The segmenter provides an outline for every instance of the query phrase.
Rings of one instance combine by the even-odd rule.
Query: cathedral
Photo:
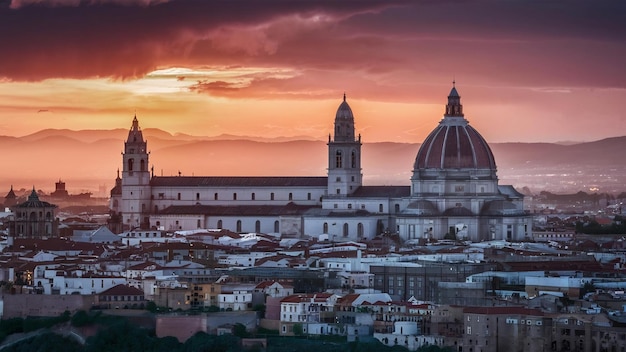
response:
[[[531,216],[524,212],[523,196],[510,185],[499,185],[495,160],[489,145],[465,118],[459,94],[454,84],[449,94],[443,118],[422,144],[416,156],[409,186],[377,186],[363,185],[361,163],[361,136],[356,134],[354,115],[344,96],[335,116],[333,134],[328,136],[328,176],[290,177],[276,177],[157,176],[148,168],[149,152],[136,115],[124,145],[122,175],[117,177],[115,186],[111,191],[111,221],[121,230],[140,228],[170,231],[202,229],[226,229],[241,233],[267,233],[292,237],[323,235],[334,241],[368,240],[383,232],[396,233],[405,241],[435,240],[449,238],[474,241],[493,240],[520,241],[531,237]]]

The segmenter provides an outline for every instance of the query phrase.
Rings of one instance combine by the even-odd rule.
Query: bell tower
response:
[[[334,124],[334,140],[329,134],[328,149],[329,153],[328,162],[328,184],[327,197],[344,197],[353,193],[356,189],[362,185],[361,152],[361,136],[355,137],[354,117],[351,109],[347,102],[344,93],[343,101],[338,108]]]
[[[143,138],[142,130],[140,129],[138,119],[135,115],[124,146],[122,176],[121,184],[122,191],[120,208],[124,227],[132,228],[149,228],[149,217],[151,193],[150,184],[150,173],[148,169],[148,162],[149,154],[147,151],[147,143]]]

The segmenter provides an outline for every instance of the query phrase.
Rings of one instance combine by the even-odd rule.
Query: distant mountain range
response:
[[[151,153],[150,161],[156,175],[217,175],[281,175],[288,176],[311,175],[325,175],[327,166],[327,141],[306,137],[262,138],[228,135],[205,137],[180,134],[173,135],[161,129],[143,129]],[[88,190],[96,192],[99,186],[106,185],[107,190],[113,186],[117,168],[121,168],[121,154],[128,131],[124,129],[75,131],[56,129],[47,129],[22,137],[0,136],[0,148],[4,161],[0,170],[0,195],[12,185],[16,187],[34,187],[48,192],[54,190],[54,182],[60,179],[66,182],[70,194]],[[500,184],[512,184],[519,188],[527,187],[532,191],[548,190],[556,192],[584,191],[619,192],[626,190],[626,173],[623,152],[626,148],[626,136],[568,145],[552,143],[490,143],[496,159]],[[371,185],[408,185],[419,143],[380,142],[376,143],[364,143],[362,164],[365,183]]]

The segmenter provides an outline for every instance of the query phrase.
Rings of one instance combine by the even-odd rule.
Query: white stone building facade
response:
[[[457,90],[454,86],[449,95],[443,119],[423,143],[416,157],[410,186],[367,186],[362,184],[361,159],[361,135],[356,135],[354,115],[344,96],[335,116],[333,136],[328,139],[328,171],[326,176],[294,177],[269,177],[157,176],[147,167],[149,155],[138,120],[134,117],[124,149],[122,175],[111,192],[111,212],[119,227],[127,229],[139,228],[172,231],[208,228],[222,228],[237,232],[270,233],[293,237],[327,235],[330,240],[341,241],[370,239],[384,231],[398,234],[405,240],[433,240],[451,237],[475,241],[490,240],[519,240],[531,238],[531,216],[523,211],[523,196],[511,187],[498,184],[495,159],[486,141],[465,119]]]

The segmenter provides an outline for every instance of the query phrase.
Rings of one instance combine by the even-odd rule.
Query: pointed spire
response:
[[[449,94],[445,112],[445,116],[452,116],[463,117],[462,106],[460,102],[460,96],[457,91],[455,85],[457,81],[453,80],[453,86]]]
[[[343,101],[346,102],[346,94],[344,91],[343,97]]]
[[[28,198],[28,201],[39,201],[39,198],[35,189],[35,187],[33,184],[33,188],[31,193]]]

